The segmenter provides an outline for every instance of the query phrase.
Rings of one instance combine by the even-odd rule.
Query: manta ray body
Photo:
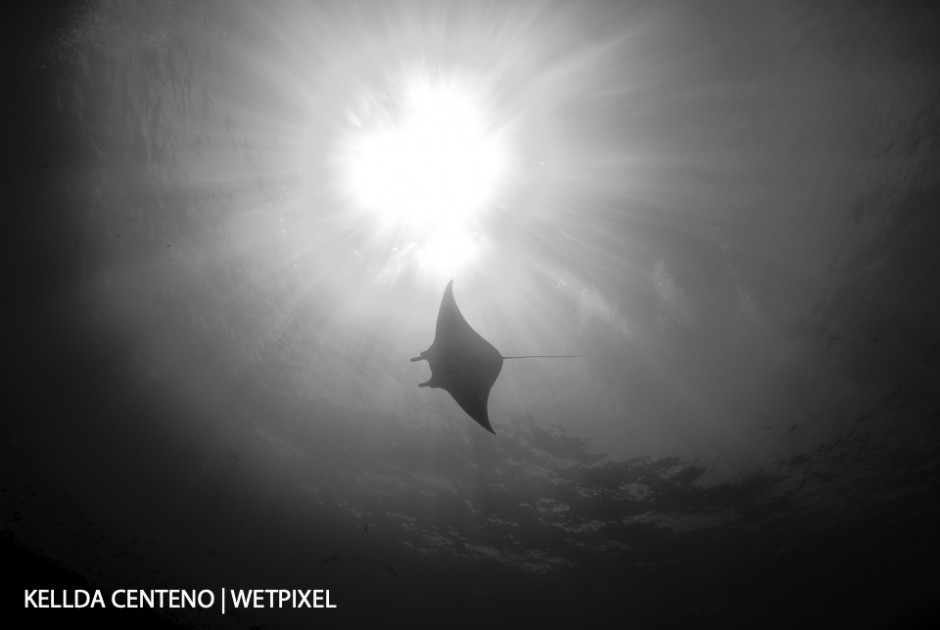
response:
[[[429,348],[410,361],[428,360],[431,370],[431,378],[418,386],[445,389],[472,419],[489,432],[496,434],[490,423],[487,406],[490,391],[500,373],[504,359],[537,358],[536,355],[513,357],[503,357],[498,350],[471,327],[461,313],[454,298],[451,279],[445,290],[438,315],[434,340]],[[539,355],[547,358],[578,355]]]

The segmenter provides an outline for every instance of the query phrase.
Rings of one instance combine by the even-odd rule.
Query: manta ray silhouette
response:
[[[458,308],[454,298],[451,280],[446,287],[439,310],[434,341],[428,349],[411,359],[412,362],[428,360],[431,370],[431,378],[418,387],[441,388],[448,392],[465,412],[486,430],[495,434],[489,419],[487,407],[490,391],[500,373],[504,359],[577,357],[582,355],[534,355],[503,357],[498,350],[469,325]]]

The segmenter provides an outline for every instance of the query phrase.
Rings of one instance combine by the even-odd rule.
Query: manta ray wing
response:
[[[440,306],[434,340],[430,347],[411,361],[428,360],[431,371],[430,379],[420,385],[441,388],[448,392],[468,415],[485,429],[495,434],[490,424],[487,408],[489,393],[501,370],[503,359],[498,350],[470,327],[457,306],[450,281],[447,286]]]

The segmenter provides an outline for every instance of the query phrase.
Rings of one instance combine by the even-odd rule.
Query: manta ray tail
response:
[[[541,358],[583,358],[585,355],[525,355],[523,356],[507,356],[502,357],[504,360],[509,359],[518,359]]]

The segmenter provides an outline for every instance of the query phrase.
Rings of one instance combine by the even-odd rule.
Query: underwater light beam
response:
[[[468,258],[467,246],[484,210],[490,207],[506,174],[508,161],[505,136],[486,117],[485,98],[453,78],[436,82],[424,73],[411,72],[411,76],[403,75],[398,84],[384,90],[371,90],[352,121],[352,130],[343,145],[341,178],[345,195],[359,211],[367,213],[379,231],[393,234],[407,242],[416,242],[427,254],[423,260],[448,265],[441,255],[442,250],[453,251],[457,263]],[[461,243],[461,247],[450,247],[454,243]]]

